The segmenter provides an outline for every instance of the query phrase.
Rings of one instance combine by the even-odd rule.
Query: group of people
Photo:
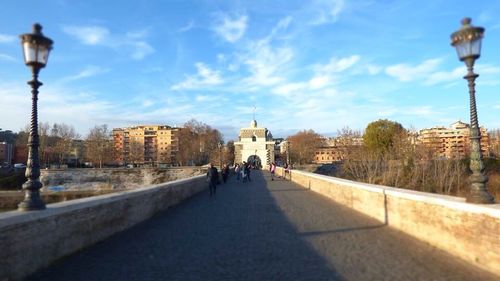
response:
[[[214,196],[216,193],[217,184],[219,184],[221,179],[223,183],[226,183],[231,171],[228,164],[223,165],[220,173],[221,177],[219,177],[219,172],[215,166],[210,162],[210,166],[207,172],[207,181],[209,185],[210,196]],[[243,162],[242,164],[236,163],[233,170],[237,181],[243,181],[241,182],[251,181],[251,176],[250,178],[251,170],[255,168],[251,163]],[[271,174],[271,179],[273,182],[276,170],[276,165],[274,162],[269,165],[269,170]],[[284,177],[286,180],[286,174],[289,173],[290,168],[287,163],[284,168],[285,168],[285,173]]]
[[[210,197],[216,194],[216,190],[217,184],[220,184],[219,173],[216,167],[211,163],[210,162],[210,167],[208,168],[207,175],[207,181],[209,184]],[[226,183],[230,172],[229,166],[225,164],[222,168],[221,171],[221,176],[223,183]]]
[[[236,175],[236,177],[237,181],[242,180],[243,182],[250,181],[251,181],[251,176],[250,178],[251,170],[254,167],[249,163],[243,162],[241,165],[237,163],[236,163],[234,168],[234,172]]]

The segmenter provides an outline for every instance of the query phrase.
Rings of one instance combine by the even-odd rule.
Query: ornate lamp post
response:
[[[33,33],[24,34],[19,37],[21,37],[25,63],[32,71],[33,79],[27,83],[32,87],[32,107],[30,129],[28,144],[29,151],[28,156],[26,174],[27,180],[22,187],[25,192],[25,198],[18,206],[18,210],[24,211],[37,210],[41,210],[45,209],[45,205],[40,196],[39,190],[42,186],[39,179],[40,173],[39,152],[38,154],[39,143],[37,109],[38,89],[42,84],[38,79],[39,70],[46,66],[49,54],[52,48],[53,40],[43,36],[41,31],[42,27],[39,23],[33,25]]]
[[[470,179],[471,186],[465,201],[471,203],[490,204],[494,203],[494,199],[492,195],[488,193],[486,186],[488,178],[484,173],[484,165],[481,150],[481,137],[478,122],[475,97],[475,79],[480,75],[473,73],[473,67],[476,59],[480,58],[481,43],[484,33],[484,28],[471,26],[471,18],[465,18],[461,21],[462,25],[461,29],[451,34],[451,45],[455,47],[460,60],[465,62],[467,69],[467,75],[463,77],[468,81],[469,92],[470,96],[470,117],[471,121],[470,134],[471,145],[470,160],[470,168],[472,172]]]

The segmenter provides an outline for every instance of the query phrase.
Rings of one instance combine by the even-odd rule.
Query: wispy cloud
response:
[[[104,44],[110,33],[108,29],[103,27],[97,26],[64,26],[63,29],[64,32],[73,37],[74,37],[82,43],[86,45],[95,45]]]
[[[147,56],[155,52],[155,50],[151,45],[144,41],[139,41],[135,42],[131,42],[127,43],[132,47],[133,50],[131,56],[134,60],[141,60],[145,58]]]
[[[203,63],[199,62],[195,64],[197,70],[197,74],[193,75],[187,76],[185,80],[179,83],[172,86],[170,90],[186,90],[197,89],[202,87],[219,85],[223,83],[223,79],[222,79],[219,71],[213,70]]]
[[[190,30],[194,27],[194,20],[190,20],[186,25],[178,29],[178,32],[182,32],[180,33],[186,32]]]
[[[280,47],[274,48],[264,41],[253,43],[247,56],[243,63],[247,66],[251,75],[244,80],[245,83],[251,86],[268,86],[275,85],[284,80],[283,74],[286,70],[286,65],[293,59],[293,52],[291,48],[287,47]]]
[[[218,14],[216,21],[216,25],[214,29],[216,33],[227,41],[233,43],[239,40],[245,33],[247,27],[248,15],[243,15],[232,17],[226,14]]]
[[[78,80],[90,77],[109,72],[110,70],[106,68],[103,68],[99,66],[92,65],[88,65],[82,70],[78,73],[61,79],[62,82],[66,82]]]
[[[272,40],[278,34],[283,30],[287,29],[293,20],[293,17],[291,16],[286,16],[286,17],[281,19],[273,28],[270,34],[264,39],[262,40],[268,41]]]
[[[325,65],[315,65],[314,67],[317,73],[337,73],[342,72],[346,70],[351,67],[359,61],[361,57],[358,55],[353,55],[344,58],[340,58],[332,57],[329,62]]]
[[[451,71],[437,71],[429,74],[427,78],[425,79],[424,84],[429,85],[434,85],[439,83],[455,81],[459,80],[466,73],[465,68],[466,67],[458,67]]]
[[[402,82],[410,82],[419,81],[424,84],[422,85],[431,86],[442,83],[448,83],[447,87],[453,82],[459,81],[467,72],[465,66],[461,66],[448,71],[439,69],[443,60],[442,58],[428,59],[417,65],[412,66],[407,64],[397,64],[385,68],[385,73],[390,76],[395,78]],[[480,83],[490,85],[498,85],[498,81],[497,77],[500,72],[500,67],[492,66],[493,65],[477,64],[474,71],[481,74],[481,80],[477,81]]]
[[[296,82],[294,83],[289,83],[283,84],[274,88],[272,92],[278,95],[285,96],[290,96],[292,93],[302,91],[307,88],[307,83],[301,82]]]
[[[138,30],[128,32],[124,35],[116,35],[111,33],[107,28],[100,26],[63,26],[63,31],[69,35],[77,39],[81,43],[85,45],[96,46],[98,45],[120,50],[124,48],[130,50],[129,52],[132,59],[137,60],[142,60],[148,55],[154,53],[155,49],[148,43],[144,40],[148,35],[150,30],[146,29]]]
[[[420,64],[413,66],[406,64],[398,64],[386,67],[385,72],[388,76],[394,77],[403,82],[408,82],[418,80],[428,76],[430,72],[433,73],[437,70],[437,67],[441,64],[442,60],[441,58],[437,58],[431,59],[425,61]]]
[[[375,75],[379,73],[383,70],[383,67],[377,65],[369,64],[367,66],[367,70],[370,75]]]
[[[6,54],[1,54],[0,52],[0,61],[14,62],[18,60],[17,59],[11,56]]]
[[[5,34],[1,34],[0,32],[0,43],[9,43],[13,42],[17,40],[17,37],[15,36]]]
[[[88,98],[82,99],[83,93],[76,89],[56,88],[52,86],[43,87],[43,97],[40,98],[38,106],[39,113],[38,117],[40,122],[48,122],[52,123],[64,121],[65,123],[73,125],[79,132],[83,133],[87,132],[88,128],[96,124],[109,123],[112,119],[115,113],[113,109],[113,104],[105,101],[92,98],[93,95],[87,95]],[[25,127],[29,122],[31,99],[29,93],[25,87],[16,86],[18,83],[11,84],[7,83],[0,86],[0,92],[3,92],[0,96],[0,110],[3,116],[19,116],[16,118],[12,118],[9,123],[10,129],[17,130]]]
[[[310,24],[315,25],[329,24],[337,21],[339,16],[344,9],[345,5],[344,0],[317,0],[312,3],[306,5],[311,5],[314,12],[313,14],[313,18],[310,22]]]

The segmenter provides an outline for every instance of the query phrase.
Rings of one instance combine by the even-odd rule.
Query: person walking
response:
[[[210,162],[210,167],[207,172],[207,180],[209,184],[210,197],[211,196],[215,196],[216,192],[216,187],[218,179],[218,171],[216,167],[211,163]]]
[[[250,182],[251,180],[250,175],[251,171],[251,167],[250,163],[247,163],[245,166],[244,171],[246,179]]]
[[[276,165],[273,161],[270,165],[271,180],[274,181],[274,176],[276,168]]]
[[[236,180],[239,181],[241,177],[240,170],[240,166],[237,162],[235,165],[234,171],[236,175]]]
[[[282,177],[286,180],[287,173],[288,175],[290,172],[290,167],[288,163],[286,163],[284,169],[284,177]],[[291,175],[290,178],[291,180]]]
[[[223,183],[225,184],[228,178],[230,170],[229,171],[229,167],[226,163],[222,168],[221,171]]]

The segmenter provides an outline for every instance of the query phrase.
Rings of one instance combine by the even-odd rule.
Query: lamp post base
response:
[[[36,198],[27,198],[19,204],[18,205],[18,210],[21,211],[27,211],[42,210],[46,209],[46,207],[45,203],[41,200],[39,196]]]
[[[39,191],[42,186],[41,182],[38,180],[29,180],[23,184],[23,190],[25,191],[25,195],[24,199],[18,206],[18,211],[25,211],[42,210],[46,209],[45,203],[43,201],[40,196],[40,191]]]
[[[494,204],[495,202],[495,198],[489,193],[488,192],[486,188],[487,177],[483,175],[479,175],[479,176],[482,180],[483,181],[479,180],[471,183],[471,188],[466,197],[466,202],[468,203],[483,204]],[[472,175],[471,178],[473,180],[479,177]]]

